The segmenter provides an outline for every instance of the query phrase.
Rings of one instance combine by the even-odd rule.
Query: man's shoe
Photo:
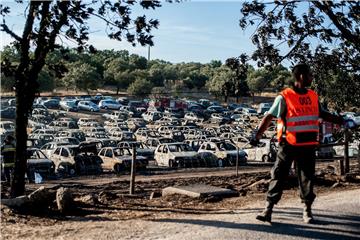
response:
[[[271,223],[271,220],[272,210],[267,210],[267,209],[265,210],[260,214],[256,216],[256,219],[264,222],[267,222]]]
[[[310,224],[314,223],[314,219],[312,214],[311,205],[307,204],[307,206],[306,204],[303,212],[303,219],[304,223]]]
[[[265,210],[263,212],[256,216],[256,219],[264,222],[268,222],[271,223],[271,220],[272,212],[274,204],[273,204],[269,202],[267,202],[266,205]]]

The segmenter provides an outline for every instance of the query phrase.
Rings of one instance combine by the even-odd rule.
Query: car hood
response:
[[[223,151],[225,152],[229,155],[235,155],[236,157],[237,153],[237,150],[233,150],[229,151]],[[244,151],[242,150],[241,150],[239,150],[239,156],[243,156],[248,154]]]
[[[136,149],[136,152],[140,154],[153,154],[154,152],[154,150],[152,149]]]
[[[132,160],[132,156],[119,156],[121,157],[116,157],[116,159],[123,161],[130,161]],[[136,156],[136,160],[138,161],[141,160],[139,161],[143,160],[146,160],[146,158],[142,156]]]
[[[197,152],[193,151],[188,151],[190,152],[171,152],[172,155],[176,157],[193,157],[197,155]]]
[[[51,160],[47,159],[28,159],[27,162],[27,164],[31,165],[44,164],[48,164],[50,165],[54,163]]]

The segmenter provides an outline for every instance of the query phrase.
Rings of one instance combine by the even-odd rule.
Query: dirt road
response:
[[[255,220],[255,216],[261,209],[264,201],[257,201],[244,208],[230,210],[219,210],[206,214],[176,214],[165,211],[155,217],[139,214],[139,218],[129,220],[123,219],[114,220],[104,217],[97,217],[91,218],[75,217],[65,222],[61,221],[51,225],[36,225],[24,223],[8,223],[2,224],[2,239],[112,239],[167,239],[171,240],[190,239],[296,239],[357,239],[360,235],[360,198],[360,188],[358,189],[329,193],[318,197],[314,205],[314,211],[317,221],[314,225],[307,225],[301,222],[301,205],[296,198],[285,199],[276,207],[273,218],[273,225],[261,223]],[[117,213],[121,216],[121,210]]]
[[[223,169],[219,171],[204,169],[195,172],[183,170],[146,175],[138,176],[134,195],[129,195],[129,176],[98,176],[59,180],[42,185],[49,187],[65,186],[71,189],[75,200],[76,210],[61,215],[54,204],[40,213],[36,210],[29,214],[19,214],[5,207],[1,206],[1,239],[163,239],[297,239],[301,238],[340,239],[351,239],[360,234],[358,228],[353,227],[360,224],[360,205],[359,201],[360,181],[359,172],[355,172],[351,175],[341,177],[334,175],[334,167],[330,166],[318,169],[315,184],[316,193],[319,197],[315,204],[315,213],[319,218],[319,223],[315,225],[303,225],[301,219],[301,205],[298,200],[297,185],[297,179],[291,176],[286,183],[284,195],[280,205],[276,208],[274,217],[275,225],[271,226],[255,221],[255,214],[259,212],[263,206],[267,185],[265,180],[270,178],[269,167],[249,166],[240,170],[239,177],[235,175],[234,169]],[[231,198],[209,198],[197,199],[176,195],[151,198],[152,193],[160,192],[164,188],[170,186],[196,184],[197,183],[232,189],[238,192],[240,196]],[[41,185],[27,185],[28,190],[35,189]],[[6,189],[2,188],[2,194]]]

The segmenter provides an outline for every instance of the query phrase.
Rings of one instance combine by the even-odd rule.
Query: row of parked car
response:
[[[95,174],[104,171],[113,171],[117,173],[121,173],[130,167],[134,146],[137,152],[136,163],[137,168],[144,169],[151,164],[169,168],[198,167],[216,167],[233,166],[238,159],[240,165],[246,164],[248,159],[270,161],[275,159],[277,144],[274,136],[275,130],[274,122],[266,134],[263,146],[254,149],[246,146],[255,127],[259,123],[260,115],[254,110],[245,105],[230,104],[226,108],[215,103],[209,103],[205,100],[188,102],[186,109],[164,108],[154,106],[146,108],[144,102],[138,101],[126,101],[122,98],[120,109],[97,116],[90,113],[88,118],[73,118],[66,112],[50,110],[40,102],[35,104],[30,118],[28,127],[31,131],[28,138],[28,175],[31,180],[36,171],[44,176],[57,174],[58,176],[80,174]],[[14,124],[8,121],[2,123],[7,134],[13,134]],[[77,102],[87,101],[91,102],[97,106],[91,98]],[[74,100],[62,99],[61,101],[78,101]],[[99,102],[106,100],[98,97]]]

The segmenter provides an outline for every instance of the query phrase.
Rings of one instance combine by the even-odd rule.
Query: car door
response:
[[[159,166],[163,166],[163,158],[164,152],[163,154],[164,146],[165,145],[160,145],[156,148],[155,153],[155,160]]]
[[[61,151],[61,147],[58,147],[58,149],[57,147],[51,155],[51,160],[54,161],[54,162],[57,168],[61,160],[60,155]]]
[[[61,162],[65,162],[73,164],[74,163],[74,159],[72,159],[72,157],[68,149],[66,148],[62,148],[61,151],[60,156],[60,160]]]

